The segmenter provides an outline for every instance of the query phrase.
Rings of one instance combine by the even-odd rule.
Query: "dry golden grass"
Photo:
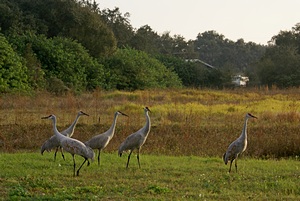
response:
[[[116,152],[120,143],[124,140],[126,136],[135,131],[144,125],[145,119],[142,108],[147,105],[151,110],[152,128],[147,141],[144,146],[142,152],[155,154],[178,155],[221,156],[230,142],[239,136],[242,129],[245,113],[250,112],[257,116],[257,120],[248,120],[248,147],[245,154],[254,157],[274,157],[295,156],[300,154],[299,119],[300,89],[278,90],[271,90],[267,88],[256,88],[258,89],[213,90],[203,89],[150,90],[130,92],[118,91],[97,91],[76,96],[69,94],[61,97],[57,97],[45,92],[40,92],[31,96],[13,95],[3,94],[0,99],[0,150],[6,152],[12,152],[20,150],[38,150],[44,141],[53,135],[51,122],[40,118],[53,113],[57,116],[59,129],[63,129],[70,125],[79,110],[82,110],[90,115],[89,117],[81,117],[75,131],[74,138],[84,141],[95,135],[106,131],[111,125],[115,111],[119,110],[129,115],[129,119],[122,116],[118,118],[117,126],[115,135],[105,151],[110,152]]]

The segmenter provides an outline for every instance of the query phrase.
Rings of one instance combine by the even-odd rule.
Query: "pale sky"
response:
[[[129,19],[133,28],[137,29],[145,25],[149,25],[152,29],[160,35],[167,31],[170,32],[170,36],[181,35],[187,40],[195,40],[198,34],[207,31],[213,30],[220,34],[224,35],[228,40],[236,41],[241,38],[248,42],[254,42],[258,44],[266,44],[275,35],[281,31],[290,31],[300,20],[300,0],[209,0],[121,0],[96,0],[101,10],[106,8],[113,9],[117,6],[122,14],[129,12],[131,15]]]

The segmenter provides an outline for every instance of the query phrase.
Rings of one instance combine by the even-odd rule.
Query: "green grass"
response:
[[[53,152],[42,155],[37,152],[0,153],[0,199],[5,200],[250,200],[300,200],[300,162],[296,159],[268,160],[261,160],[241,157],[238,162],[238,173],[228,173],[229,166],[225,166],[221,158],[213,157],[181,156],[145,155],[141,153],[141,169],[139,169],[135,155],[132,155],[128,170],[125,168],[127,160],[127,154],[120,158],[116,153],[102,153],[102,163],[99,168],[95,160],[89,167],[83,166],[79,177],[73,177],[73,167],[71,155],[66,153],[66,162],[58,154],[56,163],[53,159]],[[83,160],[80,156],[76,156],[78,166]]]

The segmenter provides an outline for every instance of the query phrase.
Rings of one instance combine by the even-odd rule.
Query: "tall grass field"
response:
[[[41,92],[28,96],[16,94],[12,95],[1,94],[0,102],[0,200],[7,200],[300,200],[300,162],[298,158],[300,154],[300,89],[283,90],[263,88],[255,89],[213,90],[204,89],[150,90],[130,92],[98,90],[92,93],[74,95],[54,96],[45,92]],[[73,138],[84,141],[107,130],[112,125],[114,112],[120,110],[130,117],[119,116],[114,137],[101,154],[101,166],[97,165],[97,159],[90,166],[84,165],[80,172],[80,176],[74,177],[72,155],[65,153],[66,160],[62,159],[59,151],[54,162],[54,151],[40,154],[40,146],[53,135],[52,122],[40,118],[52,114],[56,114],[59,131],[67,128],[74,120],[79,109],[91,116],[82,116],[78,121]],[[152,126],[146,142],[142,147],[140,155],[141,169],[137,166],[136,151],[132,154],[128,170],[126,166],[128,152],[121,157],[117,155],[118,147],[127,136],[141,128],[145,123],[145,116],[143,110],[145,106],[149,107]],[[229,144],[241,134],[244,122],[244,115],[249,112],[259,118],[248,120],[248,147],[238,160],[238,172],[233,171],[228,173],[229,165],[223,164],[222,157]],[[83,162],[83,157],[75,156],[77,167]],[[96,157],[99,152],[95,150]]]

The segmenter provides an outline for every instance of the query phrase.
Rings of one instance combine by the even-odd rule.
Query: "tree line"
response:
[[[265,85],[281,87],[298,87],[300,83],[299,56],[300,25],[296,24],[290,31],[280,31],[278,35],[273,36],[267,46],[250,42],[246,43],[243,39],[233,41],[214,31],[208,31],[198,34],[194,40],[187,40],[179,35],[171,36],[169,31],[160,35],[148,25],[135,29],[130,23],[130,13],[123,13],[117,8],[112,9],[102,8],[95,1],[87,0],[45,0],[41,1],[31,0],[0,0],[0,93],[19,91],[47,90],[54,93],[91,91],[97,88],[105,89],[132,90],[154,88],[206,87],[215,88],[231,86],[231,77],[236,74],[244,74],[250,77],[250,85]],[[207,68],[202,62],[192,62],[198,59],[215,67]]]

